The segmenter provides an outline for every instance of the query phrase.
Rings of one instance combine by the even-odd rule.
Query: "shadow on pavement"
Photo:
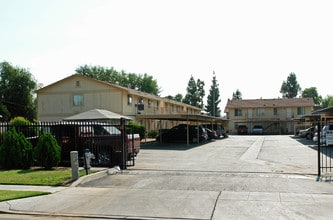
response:
[[[312,140],[295,136],[293,137],[292,138],[296,140],[305,146],[306,146],[316,151],[318,151],[318,147],[317,143]],[[333,146],[320,145],[320,151],[322,154],[327,156],[328,158],[333,159]]]
[[[212,142],[216,140],[210,140],[197,144],[189,143],[191,144],[181,143],[159,143],[155,141],[145,143],[141,144],[140,148],[142,149],[159,150],[178,150],[183,151],[188,150],[205,145],[206,144]]]

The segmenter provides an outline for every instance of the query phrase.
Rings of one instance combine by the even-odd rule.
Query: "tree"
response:
[[[183,101],[185,103],[199,108],[203,108],[203,98],[205,94],[204,87],[204,82],[199,79],[196,82],[192,75],[188,83],[187,92]]]
[[[183,95],[179,93],[174,96],[169,95],[164,98],[166,98],[172,100],[178,101],[179,102],[183,102]]]
[[[326,98],[322,99],[322,107],[324,108],[333,106],[333,96],[327,96]]]
[[[160,88],[159,88],[156,80],[151,76],[145,73],[144,75],[132,73],[126,73],[123,69],[119,72],[114,69],[113,67],[109,68],[98,66],[91,66],[86,65],[76,68],[76,73],[99,80],[116,84],[125,87],[156,95],[160,94]]]
[[[179,93],[175,95],[174,100],[179,102],[183,102],[183,95]]]
[[[218,89],[219,84],[217,82],[215,73],[213,70],[213,75],[212,84],[207,97],[207,104],[205,110],[205,111],[209,112],[211,116],[218,117],[220,117],[221,110],[220,109],[218,106],[220,103],[221,102],[220,98],[219,87]]]
[[[205,91],[204,88],[205,84],[203,80],[202,82],[199,78],[197,81],[197,89],[199,100],[198,99],[199,103],[199,106],[196,107],[203,108],[204,106],[204,104],[203,99],[205,95]]]
[[[10,117],[22,116],[30,120],[36,119],[36,103],[33,94],[37,86],[36,81],[28,70],[18,67],[13,67],[10,63],[6,62],[2,62],[0,65],[0,100],[2,105],[0,114],[6,117]],[[6,118],[7,121],[11,118]]]
[[[311,88],[307,88],[303,90],[302,95],[303,98],[313,98],[314,102],[316,105],[320,105],[322,101],[322,97],[318,95],[317,88],[315,87],[309,87]]]
[[[297,97],[298,94],[301,90],[301,88],[298,82],[297,83],[297,78],[295,73],[291,72],[287,78],[287,81],[283,81],[283,82],[281,86],[280,93],[282,93],[282,96],[286,98],[293,98]]]
[[[232,100],[241,100],[242,98],[242,92],[241,94],[240,90],[237,89],[235,93],[233,93],[232,98]]]
[[[139,74],[139,78],[141,77],[141,79],[140,83],[138,87],[139,90],[142,91],[152,94],[158,95],[159,93],[159,88],[156,80],[154,80],[152,76],[149,76],[145,73],[142,78],[140,75]]]

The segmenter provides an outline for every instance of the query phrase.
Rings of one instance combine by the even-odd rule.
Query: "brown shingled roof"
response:
[[[312,98],[279,98],[275,99],[256,99],[236,100],[228,100],[227,104],[225,108],[255,108],[276,107],[304,107],[315,106],[314,102]]]

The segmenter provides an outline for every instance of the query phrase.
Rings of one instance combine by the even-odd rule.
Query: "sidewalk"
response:
[[[69,187],[21,186],[0,185],[0,189],[21,190],[36,190],[49,192],[53,193],[48,195],[8,201],[0,203],[0,213],[10,213],[29,214],[45,216],[94,218],[117,219],[211,219],[217,220],[224,219],[266,219],[268,215],[272,219],[328,219],[333,216],[333,194],[313,192],[314,193],[284,192],[214,191],[183,190],[153,189],[138,189],[87,187],[76,187],[117,172],[113,169],[107,169],[94,174],[86,176],[74,183]],[[309,190],[309,185],[313,184],[316,188],[322,186],[327,187],[331,187],[330,183],[324,182],[317,182],[310,178],[304,178],[304,181],[298,182],[300,190],[303,188]]]

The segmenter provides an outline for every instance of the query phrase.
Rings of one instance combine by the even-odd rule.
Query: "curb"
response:
[[[121,172],[121,171],[118,166],[113,168],[106,168],[101,170],[101,171],[87,175],[81,177],[72,183],[69,187],[77,187],[79,184],[83,184],[88,182],[91,181],[104,177],[104,176],[113,175]]]

